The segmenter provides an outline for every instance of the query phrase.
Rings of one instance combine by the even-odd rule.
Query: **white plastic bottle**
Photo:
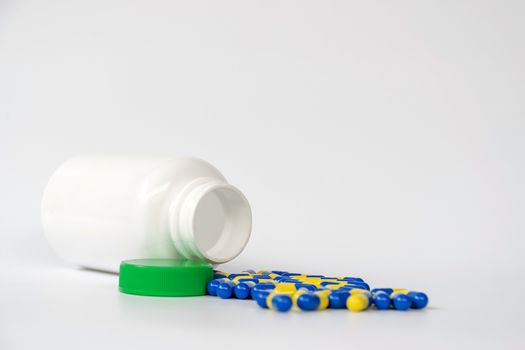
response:
[[[217,264],[226,262],[236,257],[245,248],[251,232],[251,209],[245,197],[239,190],[228,183],[218,170],[206,162],[198,159],[166,157],[86,155],[73,158],[61,165],[52,176],[45,190],[42,203],[42,218],[45,234],[52,248],[67,261],[81,266],[109,271],[118,271],[121,260],[141,258],[177,258],[206,261]]]

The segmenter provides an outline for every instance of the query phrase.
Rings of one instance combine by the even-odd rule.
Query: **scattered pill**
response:
[[[214,279],[207,283],[206,288],[208,294],[222,298],[253,299],[260,307],[285,312],[293,309],[305,311],[322,310],[327,308],[336,309],[342,309],[346,308],[354,312],[364,311],[372,305],[379,310],[394,309],[404,311],[410,309],[424,309],[428,303],[428,297],[425,293],[409,290],[405,288],[371,288],[363,279],[356,277],[328,276],[317,274],[305,274],[274,270],[254,270],[250,269],[235,274],[214,270]]]
[[[226,278],[219,278],[211,281],[207,284],[207,291],[209,295],[217,296],[216,292],[218,287],[221,282],[229,280]]]
[[[301,294],[297,299],[297,307],[302,310],[305,311],[312,311],[318,309],[319,306],[321,302],[319,296],[310,292],[308,292]]]
[[[256,284],[260,282],[260,280],[253,278],[241,278],[237,280],[238,283],[245,282],[254,282]]]
[[[384,310],[389,309],[391,304],[391,300],[389,296],[386,292],[382,291],[377,291],[373,296],[373,302],[377,309],[380,310]]]
[[[346,305],[349,310],[355,312],[359,312],[367,309],[369,305],[369,298],[364,294],[358,293],[360,294],[352,294],[348,297]]]
[[[426,294],[421,292],[409,292],[407,295],[410,299],[412,303],[411,307],[415,309],[422,309],[426,307],[428,303],[428,298]]]
[[[270,309],[275,310],[282,312],[286,312],[290,310],[292,306],[293,305],[291,296],[289,294],[285,294],[277,293],[273,293],[269,294],[267,298],[267,305]]]
[[[329,308],[336,309],[342,309],[346,308],[346,304],[347,300],[350,295],[351,294],[347,291],[333,291],[329,296]]]
[[[248,282],[241,282],[237,284],[234,288],[234,294],[236,298],[241,299],[247,299],[251,297],[251,292],[252,288],[256,285],[256,283],[251,281],[246,281]]]
[[[260,307],[264,308],[268,308],[267,303],[267,298],[270,293],[271,295],[271,291],[269,290],[262,290],[260,291],[252,292],[252,296],[253,298]]]
[[[217,296],[218,296],[223,299],[227,299],[232,297],[235,284],[233,281],[222,281],[217,288],[216,291]]]
[[[295,286],[297,290],[302,289],[300,288],[306,289],[310,291],[315,291],[317,289],[315,285],[311,284],[303,283],[299,283],[295,285]]]
[[[207,284],[207,292],[209,295],[216,296],[216,290],[220,283],[217,279],[215,279],[211,281]]]
[[[392,304],[396,310],[402,311],[406,311],[410,308],[412,303],[411,300],[406,294],[394,292],[391,296],[392,302]]]
[[[225,272],[219,271],[214,271],[214,273],[213,278],[216,279],[228,277],[229,274]]]
[[[271,283],[259,283],[252,287],[252,291],[251,293],[253,299],[253,293],[260,291],[267,290],[271,290],[275,289],[275,284]]]
[[[409,290],[405,288],[393,288],[393,292],[395,293],[399,293],[406,294],[410,291]]]
[[[299,288],[292,296],[292,302],[295,307],[298,307],[297,302],[297,301],[299,297],[300,296],[308,292],[309,292],[309,290],[305,288]]]
[[[251,278],[252,276],[251,274],[243,273],[239,273],[237,274],[229,274],[228,277],[230,280],[233,280],[238,277],[247,278]]]
[[[374,294],[380,291],[386,292],[389,295],[393,293],[395,291],[391,288],[375,288],[374,290],[373,288],[371,292]]]
[[[296,290],[296,286],[294,283],[286,282],[284,283],[280,283],[275,286],[275,291],[279,293],[289,293],[293,294]]]

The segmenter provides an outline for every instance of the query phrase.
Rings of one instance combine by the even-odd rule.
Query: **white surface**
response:
[[[142,297],[122,294],[117,291],[117,276],[93,271],[72,269],[46,262],[40,267],[34,262],[3,274],[1,309],[2,349],[31,349],[39,346],[66,349],[73,347],[77,349],[107,348],[116,349],[152,347],[158,349],[170,349],[175,345],[195,349],[219,349],[283,347],[319,347],[400,348],[448,349],[452,348],[503,349],[523,349],[523,324],[522,315],[525,310],[521,298],[525,290],[515,277],[504,272],[488,276],[478,271],[448,277],[445,283],[439,281],[439,272],[395,278],[409,285],[424,286],[431,296],[431,306],[423,311],[398,312],[394,311],[369,311],[357,314],[342,310],[330,310],[322,312],[281,314],[261,309],[253,301],[223,300],[214,297],[174,298]]]
[[[524,2],[430,1],[421,2],[283,1],[89,1],[4,1],[0,3],[0,260],[2,264],[0,298],[0,345],[1,349],[56,348],[137,348],[149,345],[168,348],[197,341],[202,347],[273,346],[293,343],[295,348],[323,345],[369,348],[524,348],[523,296],[525,211],[525,53]],[[158,153],[196,156],[210,161],[247,195],[254,213],[254,234],[243,254],[224,269],[273,268],[319,273],[359,275],[375,286],[403,286],[429,292],[432,307],[425,312],[352,314],[343,312],[277,315],[240,302],[211,299],[153,299],[119,295],[115,276],[71,269],[55,258],[45,243],[39,220],[39,203],[45,183],[60,162],[80,152]]]

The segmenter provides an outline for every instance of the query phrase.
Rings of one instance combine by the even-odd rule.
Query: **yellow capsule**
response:
[[[311,284],[318,288],[319,288],[323,287],[321,285],[322,280],[319,278],[305,278],[300,282],[307,284]]]
[[[276,281],[275,281],[271,279],[259,279],[259,281],[258,279],[259,283],[271,283],[276,284]]]
[[[276,293],[277,292],[286,293],[293,293],[296,291],[296,287],[294,283],[278,283],[275,288]]]
[[[303,281],[308,277],[302,276],[291,276],[291,278],[297,281]]]
[[[239,282],[240,279],[252,278],[254,276],[252,275],[245,275],[241,276],[237,276],[233,278],[234,283],[235,282]]]
[[[359,288],[353,288],[355,289],[351,289],[350,293],[353,294],[362,294],[371,295],[371,294],[368,290]]]
[[[405,288],[393,288],[393,292],[396,293],[408,294],[409,292],[409,290]]]
[[[303,274],[303,276],[291,276],[290,278],[297,281],[302,281],[306,278]]]
[[[329,304],[329,296],[331,292],[330,290],[321,290],[319,291],[313,292],[318,296],[320,300],[320,304],[318,308],[318,310],[326,310]]]
[[[316,277],[305,277],[304,279],[305,281],[320,282],[322,281],[322,278]]]
[[[216,274],[219,274],[227,277],[228,276],[231,274],[226,272],[220,271],[215,271]]]
[[[351,290],[350,289],[350,294],[353,295],[361,294],[366,296],[370,298],[372,296],[371,292],[365,289],[355,288]]]
[[[326,285],[323,287],[331,290],[336,290],[340,288],[340,287],[344,285],[345,284],[339,284],[335,285]]]
[[[354,312],[359,312],[364,310],[368,308],[369,304],[369,300],[367,296],[363,294],[352,294],[347,300],[347,301],[346,305],[348,309]]]
[[[269,277],[273,279],[277,278],[278,276],[279,278],[279,275],[274,273],[271,273],[267,275],[269,276]]]
[[[306,278],[302,280],[303,283],[317,285],[315,286],[319,286],[322,281],[320,278]]]

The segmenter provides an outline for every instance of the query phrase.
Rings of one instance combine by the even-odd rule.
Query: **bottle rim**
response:
[[[180,193],[172,210],[171,235],[176,250],[186,259],[207,261],[216,264],[227,262],[239,255],[245,247],[251,235],[252,217],[250,205],[241,191],[224,181],[213,178],[199,178],[187,185]]]

